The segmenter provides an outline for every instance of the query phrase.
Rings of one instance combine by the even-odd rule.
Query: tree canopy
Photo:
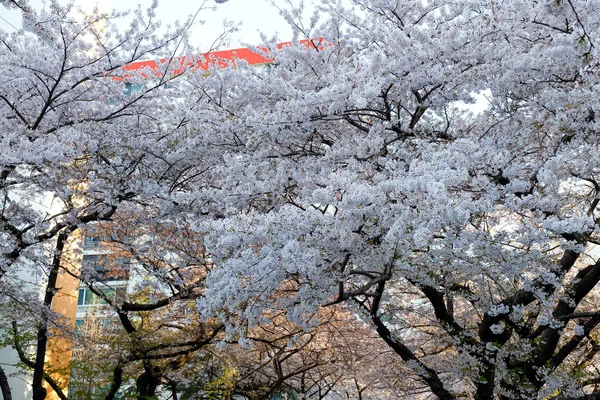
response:
[[[169,61],[185,47],[184,26],[159,39],[153,13],[135,15],[128,32],[119,33],[104,22],[107,15],[73,19],[70,9],[53,2],[50,13],[39,17],[30,34],[2,34],[0,50],[0,186],[3,196],[0,220],[3,256],[0,273],[1,294],[21,303],[37,304],[12,286],[11,273],[30,266],[58,274],[62,241],[78,228],[112,226],[111,240],[141,260],[155,250],[161,261],[145,270],[171,292],[162,299],[111,304],[130,333],[140,327],[128,315],[162,301],[194,300],[199,322],[216,321],[222,343],[241,340],[281,311],[289,322],[309,330],[318,324],[319,307],[344,305],[358,324],[366,323],[388,347],[390,361],[402,361],[411,382],[404,395],[486,399],[589,398],[600,395],[598,283],[600,279],[597,224],[599,149],[599,0],[492,1],[323,0],[315,15],[304,18],[301,6],[281,11],[298,34],[289,46],[264,45],[276,62],[261,72],[238,61],[231,68],[181,71],[164,61],[159,70],[124,77],[121,66],[138,59],[162,57]],[[33,308],[47,324],[51,294]],[[201,274],[183,279],[177,273],[191,267],[203,267]],[[40,195],[52,200],[51,212],[34,204]],[[118,220],[135,219],[131,236]],[[123,78],[138,89],[125,93]],[[309,45],[294,45],[298,39],[312,39]]]

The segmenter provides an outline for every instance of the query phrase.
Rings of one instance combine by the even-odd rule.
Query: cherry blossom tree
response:
[[[61,320],[50,310],[59,287],[58,276],[70,272],[64,256],[69,246],[87,225],[114,219],[116,211],[144,208],[148,225],[168,215],[172,223],[189,215],[189,206],[193,199],[185,194],[206,169],[192,143],[186,113],[199,106],[179,107],[186,92],[185,81],[177,79],[184,73],[179,57],[192,50],[187,43],[187,32],[194,19],[163,29],[155,14],[156,1],[147,10],[128,13],[81,12],[72,2],[50,1],[42,12],[30,8],[27,1],[7,1],[2,4],[23,10],[25,29],[12,33],[0,32],[0,192],[0,294],[3,304],[11,303],[24,314],[13,314],[14,323],[7,322],[2,328],[14,328],[14,347],[23,363],[33,371],[32,393],[35,400],[46,397],[45,380],[61,398],[66,398],[59,383],[49,375],[44,361],[50,334],[67,334]],[[157,67],[136,72],[123,67],[135,61],[159,60]],[[33,359],[17,340],[29,331],[35,335]],[[4,398],[8,396],[5,374],[0,373]],[[129,20],[126,30],[119,29],[118,21]],[[133,307],[152,307],[153,303],[148,300]],[[116,307],[125,322],[128,312]],[[27,327],[20,324],[25,321],[34,321]],[[172,293],[177,298],[185,293]]]
[[[270,47],[277,63],[266,74],[243,68],[217,72],[209,80],[189,79],[199,92],[212,98],[212,109],[224,111],[206,143],[208,155],[220,152],[211,164],[212,183],[204,192],[207,218],[199,224],[216,267],[208,276],[206,299],[200,306],[205,315],[221,314],[224,303],[234,318],[259,324],[262,310],[275,304],[300,325],[307,322],[318,304],[351,304],[435,397],[442,398],[591,398],[598,395],[598,327],[600,312],[595,305],[600,277],[596,227],[598,196],[598,36],[597,1],[435,1],[356,0],[350,2],[324,1],[316,15],[303,20],[300,6],[283,13],[296,30],[298,38],[322,38],[307,46]],[[207,110],[194,118],[198,125],[205,121]],[[273,295],[286,287],[288,296]]]

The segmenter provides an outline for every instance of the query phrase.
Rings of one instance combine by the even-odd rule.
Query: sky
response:
[[[215,7],[215,10],[205,10],[200,12],[197,19],[205,21],[203,25],[196,24],[192,31],[192,43],[204,50],[208,50],[213,42],[223,30],[223,20],[229,20],[239,24],[239,31],[231,35],[229,43],[223,48],[237,48],[249,44],[257,45],[261,43],[260,36],[261,31],[269,37],[277,34],[281,42],[292,39],[292,31],[279,12],[268,0],[229,0],[222,4],[218,4],[213,0],[205,0],[206,6]],[[202,3],[202,0],[159,0],[157,15],[165,24],[174,22],[176,20],[184,20],[189,15],[194,15]],[[139,4],[144,9],[151,5],[152,0],[76,0],[80,5],[88,7],[98,2],[101,9],[106,10],[115,8],[121,10],[136,8]],[[18,10],[9,10],[4,7],[0,6],[0,29],[11,31],[16,27],[21,27],[21,18]],[[30,0],[30,4],[36,8],[43,7],[44,0]],[[285,3],[280,0],[274,0],[281,6]]]

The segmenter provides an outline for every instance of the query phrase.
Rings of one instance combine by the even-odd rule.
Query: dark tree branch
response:
[[[3,396],[3,400],[12,400],[12,395],[8,379],[1,365],[0,366],[0,388]]]
[[[410,349],[399,340],[395,338],[379,317],[371,314],[371,319],[376,328],[376,330],[379,335],[388,345],[393,351],[401,357],[404,362],[412,364],[416,367],[413,371],[427,384],[433,393],[435,395],[441,400],[454,400],[455,396],[450,393],[444,386],[437,373],[432,369],[427,366],[419,359],[415,355]]]
[[[109,391],[105,398],[105,400],[111,400],[115,399],[115,397],[122,383],[122,379],[123,369],[121,365],[117,365],[113,371],[113,380]]]
[[[26,356],[19,338],[19,333],[17,323],[16,321],[12,321],[13,338],[14,340],[13,344],[18,356],[20,361],[28,367],[34,369],[36,365]],[[56,393],[61,400],[67,400],[67,398],[62,391],[62,390],[53,378],[44,371],[43,374],[43,378]]]
[[[574,279],[575,283],[573,287],[565,293],[566,298],[560,299],[553,312],[553,317],[560,320],[563,316],[572,314],[576,308],[583,299],[596,285],[600,280],[600,260],[598,262],[583,269],[578,273]],[[549,326],[543,330],[540,339],[540,344],[533,350],[534,365],[541,366],[545,365],[552,357],[553,363],[561,363],[566,356],[565,352],[574,350],[577,346],[578,342],[576,337],[564,346],[563,346],[555,358],[553,356],[560,339],[564,327],[560,328]],[[596,326],[598,316],[587,322]],[[533,369],[530,373],[532,377],[536,375]],[[544,382],[539,382],[540,386]]]
[[[48,338],[48,321],[50,317],[52,301],[57,291],[56,285],[60,267],[61,255],[63,251],[66,240],[68,236],[68,232],[64,231],[58,234],[56,243],[49,277],[45,292],[43,303],[44,309],[44,314],[37,333],[37,339],[36,356],[32,384],[32,395],[33,400],[44,400],[46,396],[46,390],[42,384],[44,378],[45,368],[45,361]]]

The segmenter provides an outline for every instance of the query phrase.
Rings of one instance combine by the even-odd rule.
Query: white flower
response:
[[[510,307],[504,304],[498,304],[500,305],[495,305],[490,308],[487,314],[493,317],[500,315],[507,314],[510,312]]]
[[[495,324],[490,326],[490,331],[491,329],[492,333],[497,334],[495,335],[502,333],[504,330],[504,324],[502,323],[498,323],[500,324]]]
[[[578,336],[584,336],[585,334],[585,329],[583,326],[579,325],[577,325],[573,330],[575,335]]]

